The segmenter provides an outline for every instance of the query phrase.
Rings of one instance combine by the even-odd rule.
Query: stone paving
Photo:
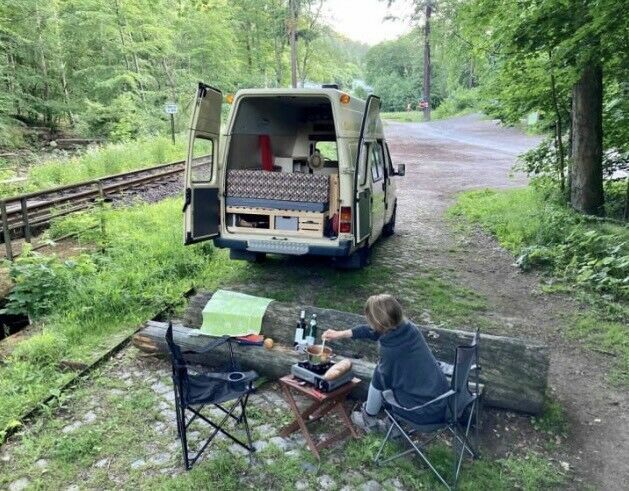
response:
[[[55,438],[69,438],[98,425],[107,424],[107,419],[113,416],[110,409],[111,401],[123,401],[144,387],[153,400],[151,404],[157,417],[147,421],[130,422],[132,427],[145,423],[145,430],[138,431],[137,436],[145,443],[132,451],[128,449],[98,455],[77,475],[69,477],[73,482],[63,482],[63,489],[91,489],[100,480],[90,484],[93,474],[112,473],[104,487],[116,485],[124,487],[133,473],[141,473],[144,479],[161,475],[172,477],[184,473],[180,444],[176,436],[176,423],[169,363],[165,360],[144,356],[130,346],[104,365],[98,378],[107,387],[91,386],[88,380],[85,398],[69,403],[65,409],[52,416]],[[354,469],[343,475],[331,475],[326,472],[326,461],[339,464],[345,443],[340,444],[323,453],[323,464],[318,463],[310,453],[302,434],[297,432],[285,439],[277,435],[278,429],[292,419],[288,405],[281,396],[279,388],[275,383],[267,383],[251,397],[248,411],[256,452],[251,460],[245,450],[220,434],[216,438],[217,442],[206,450],[197,465],[227,455],[250,461],[252,470],[243,475],[242,485],[247,488],[258,488],[269,468],[285,459],[294,459],[301,468],[300,476],[287,487],[295,489],[349,490],[377,491],[385,489],[400,490],[405,488],[399,479],[390,479],[383,483],[373,478],[373,473]],[[20,437],[13,437],[3,448],[0,461],[12,465],[14,478],[8,485],[9,491],[17,491],[41,486],[42,480],[33,477],[51,475],[56,462],[47,455],[28,455],[35,461],[18,463],[20,452]],[[189,429],[189,440],[192,446],[203,442],[208,428],[195,423]],[[325,419],[314,425],[314,434],[320,437],[333,430],[335,416],[324,423]],[[212,408],[208,413],[214,418],[224,414]],[[25,468],[30,468],[26,476],[18,475]]]

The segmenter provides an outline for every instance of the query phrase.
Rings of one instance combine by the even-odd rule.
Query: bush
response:
[[[433,110],[431,115],[433,119],[442,119],[468,112],[472,112],[478,108],[479,98],[479,94],[478,89],[459,89],[454,92],[446,99],[441,102],[438,107]]]
[[[567,282],[612,295],[624,300],[629,299],[629,232],[626,227],[605,223],[593,222],[549,199],[540,188],[529,187],[522,189],[498,192],[489,190],[468,192],[461,195],[457,204],[450,212],[454,215],[464,216],[495,234],[501,244],[517,256],[517,264],[524,270],[542,266],[547,268],[557,277]]]

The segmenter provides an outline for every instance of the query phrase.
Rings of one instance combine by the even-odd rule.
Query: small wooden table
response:
[[[291,375],[287,375],[279,379],[281,388],[295,416],[294,420],[280,430],[280,436],[285,437],[300,429],[304,436],[310,449],[316,457],[320,459],[319,451],[324,448],[345,438],[350,435],[354,438],[360,438],[346,412],[343,405],[349,393],[362,381],[355,377],[349,382],[329,393],[322,392]],[[345,428],[322,441],[316,443],[309,431],[307,424],[317,421],[333,410],[338,414]],[[300,410],[290,389],[306,396],[314,402],[304,409]]]

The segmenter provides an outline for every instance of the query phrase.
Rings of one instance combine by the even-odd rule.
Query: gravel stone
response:
[[[399,479],[395,478],[387,480],[384,484],[388,487],[392,488],[396,491],[401,491],[405,489],[404,485],[402,483]]]
[[[323,475],[318,478],[318,482],[321,489],[325,491],[329,491],[335,488],[336,487],[336,483],[332,477],[328,475]]]
[[[284,438],[278,436],[272,437],[274,438],[269,439],[269,443],[274,445],[283,451],[286,451],[290,449],[292,445],[291,442]]]
[[[21,491],[25,489],[29,486],[30,482],[27,478],[21,478],[9,484],[9,491]]]
[[[93,411],[88,411],[83,417],[84,424],[85,423],[89,423],[87,424],[94,422],[97,418],[97,416],[95,412]]]
[[[248,451],[239,445],[235,443],[228,447],[229,452],[233,454],[231,455],[238,456],[246,456],[250,453]]]
[[[257,427],[257,433],[263,437],[263,438],[270,437],[276,434],[276,430],[272,425],[268,424],[264,424],[262,425]]]
[[[161,453],[151,457],[150,462],[155,465],[162,466],[166,464],[170,461],[170,454],[166,453]]]
[[[74,431],[81,427],[83,423],[80,421],[75,421],[75,422],[64,427],[62,430],[63,433],[69,433]]]
[[[145,466],[146,464],[145,460],[141,459],[139,459],[131,463],[130,467],[133,469],[138,469]]]
[[[299,481],[297,481],[294,486],[297,491],[304,491],[308,489],[309,488],[309,484],[305,481],[301,480]]]
[[[363,484],[360,488],[361,491],[381,491],[383,488],[381,484],[374,480],[370,480]]]
[[[258,440],[258,441],[253,442],[253,446],[257,452],[262,451],[266,448],[267,448],[269,443],[266,441],[262,440]]]
[[[48,467],[48,461],[45,459],[40,459],[36,461],[34,465],[38,468],[40,469],[44,469]]]
[[[109,462],[107,458],[103,458],[96,462],[94,465],[96,468],[103,468],[107,466],[108,462]]]
[[[172,387],[167,385],[163,382],[158,380],[158,381],[154,383],[151,387],[152,390],[158,394],[164,394],[173,390]]]

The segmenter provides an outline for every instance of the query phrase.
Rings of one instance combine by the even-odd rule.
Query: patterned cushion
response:
[[[329,176],[325,175],[296,173],[271,172],[259,170],[230,170],[227,174],[227,197],[250,198],[304,202],[327,203],[329,194]]]

